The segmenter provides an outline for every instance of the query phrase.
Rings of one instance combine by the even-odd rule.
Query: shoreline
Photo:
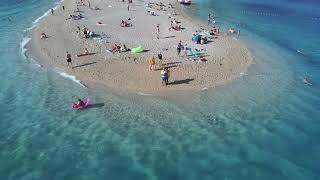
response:
[[[94,40],[84,40],[79,38],[72,32],[77,22],[64,20],[65,12],[62,11],[61,6],[63,3],[69,10],[73,0],[61,1],[56,7],[56,13],[61,18],[57,20],[56,15],[47,14],[30,32],[31,40],[26,47],[32,58],[37,60],[40,64],[52,69],[59,68],[69,75],[73,76],[81,81],[86,86],[92,84],[102,85],[114,89],[122,89],[135,92],[150,93],[150,92],[185,91],[202,90],[219,86],[241,77],[241,74],[246,72],[251,64],[252,60],[251,52],[241,43],[235,40],[231,37],[225,37],[221,35],[206,47],[210,47],[214,46],[220,48],[212,53],[215,57],[207,62],[189,62],[179,61],[182,65],[173,68],[173,83],[167,87],[161,86],[160,71],[156,71],[148,72],[146,60],[150,54],[146,53],[141,55],[136,56],[129,53],[125,55],[111,55],[103,51],[103,46]],[[74,51],[79,52],[83,47],[74,45],[86,43],[87,48],[89,45],[91,53],[93,51],[99,52],[93,57],[83,58],[82,63],[87,62],[89,58],[95,59],[93,65],[100,63],[95,61],[110,61],[107,63],[103,62],[104,67],[98,67],[90,68],[84,67],[83,70],[71,70],[65,68],[64,54],[55,52],[50,47],[51,35],[58,35],[54,31],[64,32],[62,34],[70,33],[68,39],[63,39],[55,40],[54,47],[58,46],[64,41],[68,42]],[[186,29],[190,26],[197,27],[201,22],[200,26],[205,27],[205,24],[198,20],[192,21],[192,17],[183,13],[183,7],[177,8],[179,16],[177,16],[182,23],[187,24]],[[130,71],[124,74],[130,78],[142,69],[144,71],[136,78],[129,81],[119,73],[112,71],[113,69],[124,72],[125,71]],[[51,27],[52,32],[47,39],[40,40],[39,35],[42,31],[50,29],[47,27]],[[190,75],[198,78],[194,78],[185,84],[173,84],[177,82],[184,77]],[[220,57],[220,67],[223,60],[223,66],[228,66],[223,70],[214,74],[209,72],[217,70],[217,64]],[[224,63],[225,58],[229,58],[233,60],[239,59],[243,62],[236,62],[232,64]],[[117,75],[112,75],[108,79],[100,76],[106,73],[110,70]],[[118,6],[122,2],[112,2],[112,9],[120,8],[113,6]],[[88,71],[101,71],[101,74],[97,73],[88,73]],[[136,2],[137,8],[145,3]],[[149,80],[153,81],[153,84],[149,85],[145,82]],[[225,51],[223,55],[217,55],[213,53],[221,53],[221,51]],[[73,54],[74,62],[77,62],[78,58]],[[131,58],[136,58],[135,62],[130,61]],[[141,11],[137,16],[142,18]],[[67,25],[60,28],[61,23]],[[131,84],[139,82],[139,86]],[[88,19],[95,17],[88,15]],[[203,73],[202,76],[196,76],[200,73]],[[167,63],[172,63],[173,61],[168,60]],[[89,13],[97,11],[89,10]],[[174,55],[174,51],[168,52]],[[236,54],[231,50],[237,50]],[[83,66],[79,62],[77,66]],[[174,4],[175,8],[180,5]],[[89,23],[83,20],[90,25],[93,20]],[[143,77],[148,75],[148,79]],[[52,28],[53,25],[58,28]],[[167,18],[163,17],[162,21]],[[148,41],[148,37],[144,40]],[[56,59],[60,59],[58,63]],[[236,67],[240,64],[240,68]],[[148,14],[143,15],[148,17]],[[227,50],[221,48],[227,48]]]

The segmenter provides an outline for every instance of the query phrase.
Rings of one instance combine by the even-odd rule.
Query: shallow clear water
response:
[[[146,96],[131,93],[86,89],[50,70],[40,68],[31,60],[23,56],[20,45],[25,35],[24,30],[32,25],[33,21],[43,14],[48,8],[54,6],[54,1],[35,0],[17,1],[4,2],[0,0],[0,57],[1,61],[0,72],[0,162],[0,179],[78,179],[240,179],[320,179],[320,169],[318,165],[320,148],[318,137],[320,133],[320,125],[319,60],[319,36],[314,33],[320,25],[317,16],[319,3],[315,1],[293,2],[283,0],[273,4],[262,1],[227,1],[196,1],[190,12],[205,19],[209,10],[215,12],[218,21],[223,27],[234,26],[241,27],[241,39],[247,43],[255,58],[255,63],[249,70],[248,75],[223,87],[194,93],[190,96],[184,94],[166,97]],[[69,104],[78,97],[90,97],[96,105],[92,108],[82,111],[72,111]],[[254,15],[261,11],[266,14],[271,13],[282,14],[277,16]],[[302,80],[306,75],[313,86],[305,85]],[[302,49],[305,55],[295,53],[297,48]],[[291,21],[293,9],[296,21]],[[316,17],[310,21],[307,17]],[[200,11],[199,7],[207,8]]]

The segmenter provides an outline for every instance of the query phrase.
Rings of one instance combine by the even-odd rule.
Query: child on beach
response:
[[[149,68],[150,70],[154,70],[155,63],[155,59],[153,55],[152,55],[149,60],[149,66],[150,64]]]
[[[71,56],[67,50],[66,52],[66,56],[67,64],[68,68],[72,68],[72,61]]]
[[[162,84],[163,85],[167,86],[168,84],[169,73],[167,69],[168,68],[164,68],[161,70],[161,74]]]

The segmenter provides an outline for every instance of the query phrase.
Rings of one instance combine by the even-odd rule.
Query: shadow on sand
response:
[[[189,79],[179,80],[178,80],[168,83],[168,85],[173,85],[184,84],[188,84],[195,79],[191,78],[193,79],[187,78]]]
[[[95,51],[94,53],[80,54],[77,55],[77,57],[88,56],[97,54]]]
[[[73,69],[86,66],[98,63],[96,62],[89,62],[91,63],[87,63],[79,65],[73,67]]]

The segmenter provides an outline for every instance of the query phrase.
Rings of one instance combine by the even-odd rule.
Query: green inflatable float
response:
[[[144,50],[140,45],[139,47],[133,48],[131,50],[132,53],[140,53],[144,51]]]

